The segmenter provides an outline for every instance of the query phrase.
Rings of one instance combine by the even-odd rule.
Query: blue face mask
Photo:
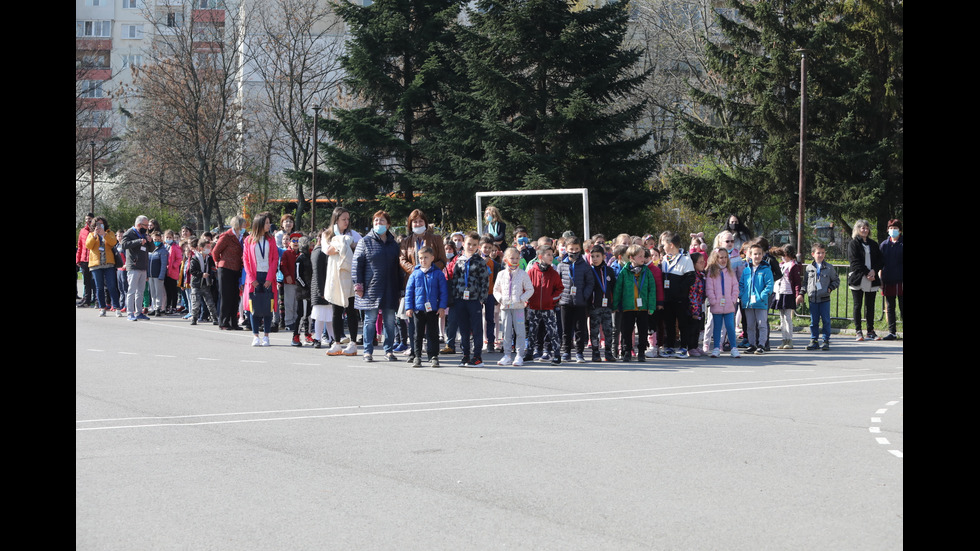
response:
[[[162,242],[158,241],[153,241],[154,245],[158,247],[161,246]]]
[[[896,229],[889,229],[888,232],[889,237],[894,238],[898,238],[900,234],[900,230]]]
[[[385,233],[387,229],[386,225],[382,224],[379,224],[374,226],[373,230],[377,235],[381,235]]]

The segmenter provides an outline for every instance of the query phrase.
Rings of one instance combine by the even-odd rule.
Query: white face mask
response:
[[[419,235],[423,234],[426,230],[426,226],[416,226],[418,227],[413,227],[412,230],[415,235]]]
[[[334,224],[333,227],[333,233],[336,235],[340,235],[341,233],[337,224]]]
[[[455,253],[450,253],[452,252],[448,253],[447,254],[447,259],[451,259],[455,257]]]

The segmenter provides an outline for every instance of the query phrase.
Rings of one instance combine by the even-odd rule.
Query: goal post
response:
[[[590,235],[588,188],[570,188],[568,189],[517,190],[477,192],[475,195],[477,231],[482,235],[484,232],[484,227],[482,199],[486,197],[527,196],[560,195],[581,195],[582,199],[583,227],[583,231],[582,240],[588,239]]]

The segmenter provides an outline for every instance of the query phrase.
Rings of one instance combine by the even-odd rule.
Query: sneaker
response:
[[[821,350],[824,351],[828,351],[830,350],[830,346],[828,341],[824,341],[821,347]]]
[[[183,319],[190,319],[192,318],[192,314],[188,313],[187,315],[183,316]]]
[[[517,354],[514,358],[512,365],[515,366],[523,366],[524,364],[524,358]]]
[[[689,350],[689,356],[692,357],[699,357],[703,355],[702,351],[699,349],[695,348]]]
[[[305,340],[307,344],[311,344],[315,341],[310,333],[305,333],[304,336]]]
[[[431,359],[431,367],[436,368],[440,367],[440,365],[438,357],[435,357]]]
[[[481,357],[475,357],[469,364],[470,367],[482,367],[484,364]]]
[[[637,353],[637,361],[640,362],[644,362],[646,361],[646,357],[645,352],[641,351]]]
[[[127,316],[127,320],[130,321],[134,322],[137,321],[137,317],[136,316],[132,314],[128,314]]]
[[[150,318],[149,317],[142,313],[138,314],[135,319],[140,320],[150,320]]]
[[[261,346],[265,347],[269,347],[270,345],[270,341],[268,336],[264,336],[263,335],[261,343],[262,342]]]
[[[648,358],[653,358],[666,357],[661,355],[658,347],[652,347],[647,350],[648,354],[647,355]]]
[[[539,361],[543,363],[551,362],[552,360],[551,355],[547,353],[543,353],[534,361]],[[557,357],[554,359],[558,359]]]
[[[531,354],[531,360],[529,361],[540,361],[543,354],[541,351],[536,351],[532,353],[530,351],[529,354]]]
[[[118,319],[119,318],[123,317],[123,311],[119,310],[117,310],[115,311],[115,315]]]
[[[611,350],[606,350],[604,353],[604,361],[607,362],[612,362],[616,361],[614,356]]]
[[[514,361],[509,354],[505,354],[497,363],[497,365],[504,366],[509,366],[514,364]]]
[[[556,355],[555,357],[551,359],[551,364],[555,366],[560,365],[561,363],[560,357]]]
[[[367,362],[372,362],[374,361],[373,356],[372,354],[366,353],[365,353],[363,357],[364,361]]]
[[[447,345],[440,350],[440,354],[455,354],[455,349]]]
[[[257,347],[261,346],[261,340],[259,336],[254,336],[254,337],[251,344],[252,347]]]
[[[816,339],[812,339],[809,344],[804,348],[807,350],[818,350],[820,347],[818,342]]]
[[[748,354],[753,354],[756,352],[757,348],[757,347],[753,345],[748,347],[747,347],[745,351]]]
[[[856,336],[855,341],[860,342],[860,341],[864,341],[865,339],[861,330],[857,330],[859,331],[856,331]]]
[[[197,324],[197,319],[193,318],[191,318],[190,325],[192,326],[196,326]]]
[[[386,354],[386,357],[388,361],[394,362],[398,361],[397,355],[395,353],[391,352]]]
[[[291,346],[296,347],[301,347],[302,343],[298,334],[294,334],[291,342]]]
[[[331,356],[338,356],[345,353],[345,350],[341,347],[339,343],[336,342],[327,350],[326,355]]]
[[[103,309],[100,309],[99,317],[106,317],[107,311],[105,308],[101,308]]]
[[[632,352],[624,352],[622,356],[622,362],[627,363],[629,363],[632,359]]]
[[[458,365],[460,367],[469,367],[470,359],[468,356],[464,356]]]
[[[730,353],[732,358],[736,358],[736,359],[741,357],[740,353],[737,348],[737,347],[731,349]]]
[[[422,366],[421,358],[417,356],[413,358],[412,367],[415,368],[421,368]]]
[[[709,357],[715,358],[719,358],[721,352],[720,348],[714,348],[711,353]]]
[[[586,363],[586,361],[582,353],[581,355],[580,353],[575,355],[575,362],[578,363]]]
[[[565,353],[561,355],[561,360],[565,362],[571,362],[571,354],[569,353]]]
[[[533,354],[533,352],[529,351],[527,351],[521,360],[523,365],[523,362],[528,362],[535,361]]]
[[[755,355],[762,355],[765,353],[765,349],[762,347],[758,347],[754,352]]]
[[[393,352],[398,353],[402,352],[408,349],[408,346],[402,343],[397,343],[393,348]]]
[[[678,349],[675,355],[676,358],[688,358],[691,356],[686,348],[681,348],[679,349]]]
[[[353,356],[357,355],[357,345],[353,342],[349,342],[347,348],[343,351],[343,355],[348,356]]]
[[[664,358],[671,358],[675,357],[675,352],[673,348],[664,348],[664,350],[662,356]]]
[[[897,339],[897,335],[894,333],[889,333],[880,340],[890,341],[895,340]],[[117,315],[118,317],[118,312]]]
[[[867,340],[875,341],[879,341],[883,339],[877,335],[874,331],[872,331],[867,334]]]
[[[592,352],[592,357],[591,362],[594,363],[598,363],[602,361],[601,358],[600,352],[597,350]]]
[[[318,349],[320,349],[322,345],[321,341],[316,339],[313,339],[312,342],[313,348]]]

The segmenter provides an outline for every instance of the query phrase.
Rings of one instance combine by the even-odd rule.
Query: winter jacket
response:
[[[102,266],[114,266],[114,248],[116,244],[115,234],[112,232],[106,232],[103,239],[100,240],[98,234],[90,231],[84,245],[89,252],[88,257],[88,265],[90,269]],[[105,262],[101,263],[102,251],[105,255]],[[104,250],[100,251],[100,247]]]
[[[329,256],[325,250],[321,250],[326,260],[326,274],[323,285],[323,296],[328,303],[347,309],[351,297],[355,296],[352,274],[355,236],[351,234],[334,234],[329,243],[338,253]]]
[[[88,226],[84,226],[80,231],[78,240],[76,246],[76,265],[82,263],[89,264],[89,250],[86,245],[88,237],[92,232],[90,230]]]
[[[180,279],[180,268],[183,257],[183,252],[179,242],[175,241],[171,244],[166,244],[164,245],[167,249],[168,256],[167,277],[176,280]]]
[[[591,302],[595,281],[595,277],[591,267],[584,257],[580,256],[573,264],[568,257],[558,265],[559,273],[562,277],[563,291],[559,301],[559,305],[586,306]],[[573,286],[575,290],[575,295],[571,295]]]
[[[533,293],[528,302],[528,308],[535,310],[553,310],[558,303],[558,301],[563,293],[564,287],[560,275],[556,269],[552,267],[542,270],[539,262],[534,262],[526,272],[532,283]]]
[[[295,274],[296,294],[296,299],[309,299],[311,286],[312,272],[312,264],[309,252],[302,249],[296,257],[293,270]]]
[[[768,263],[763,261],[753,272],[752,266],[748,265],[744,268],[740,283],[741,291],[741,300],[744,308],[749,309],[768,309],[770,296],[772,295],[774,287],[774,283],[772,270]]]
[[[453,270],[450,288],[454,301],[463,300],[465,290],[469,290],[469,300],[475,300],[484,301],[489,293],[491,270],[487,267],[486,259],[477,254],[467,258],[457,257]]]
[[[689,290],[694,281],[694,267],[689,255],[685,252],[678,252],[670,261],[665,254],[660,266],[664,280],[664,303],[686,305],[689,301]]]
[[[280,249],[280,257],[279,270],[282,275],[282,283],[291,284],[297,284],[296,262],[300,253],[299,249],[295,250],[291,249]]]
[[[433,265],[437,268],[441,270],[445,268],[448,262],[445,250],[445,244],[442,236],[434,233],[431,229],[427,229],[422,235],[421,244],[415,235],[410,233],[409,237],[404,239],[400,245],[400,255],[399,259],[400,265],[407,278],[415,269],[419,262],[417,256],[417,251],[423,247],[427,246],[433,249],[434,256]]]
[[[701,272],[695,271],[695,279],[690,288],[689,295],[690,313],[693,319],[701,319],[704,311],[704,303],[706,295],[705,290],[705,273]]]
[[[147,276],[149,278],[154,278],[162,280],[167,276],[168,262],[168,251],[166,247],[161,245],[149,253],[149,268]]]
[[[189,269],[191,276],[190,284],[192,289],[198,289],[211,287],[217,285],[216,273],[216,269],[213,258],[209,255],[205,255],[202,253],[194,253],[190,256],[189,263]],[[204,273],[208,274],[207,278],[202,277]]]
[[[733,270],[720,270],[716,277],[706,277],[705,293],[708,299],[710,312],[713,314],[724,314],[736,312],[738,302],[740,286],[739,278]]]
[[[147,271],[149,267],[148,252],[153,246],[145,232],[140,232],[133,226],[124,234],[122,242],[122,248],[126,251],[125,258],[125,266],[127,270]]]
[[[242,263],[244,279],[243,298],[245,309],[250,311],[250,307],[248,297],[257,287],[257,262],[255,256],[255,244],[246,239],[243,245]],[[266,282],[272,281],[271,289],[273,296],[274,304],[278,304],[278,289],[274,279],[273,271],[279,263],[279,250],[276,246],[272,235],[268,234],[265,236],[266,244],[266,249],[269,255],[268,262],[269,270],[266,274]]]
[[[835,267],[827,262],[823,262],[820,266],[820,271],[818,276],[817,264],[814,262],[807,265],[805,269],[801,286],[801,294],[809,295],[809,302],[826,302],[830,300],[830,293],[838,288],[840,284],[839,276]]]
[[[618,311],[646,311],[651,314],[655,311],[657,304],[655,282],[652,274],[645,266],[641,266],[638,274],[632,271],[632,262],[627,262],[617,276],[612,309]],[[640,305],[636,305],[639,298]]]
[[[212,249],[211,254],[215,262],[217,268],[223,268],[235,271],[243,269],[243,244],[238,234],[234,233],[234,229],[229,229],[218,237],[217,241]]]
[[[883,284],[892,285],[903,283],[904,276],[903,273],[904,255],[903,248],[903,236],[901,234],[894,243],[889,238],[882,242],[879,248],[882,254],[881,280]]]
[[[612,308],[617,278],[617,271],[603,261],[598,267],[591,267],[594,276],[595,282],[590,300],[590,308],[599,308],[603,307],[603,298],[607,299],[606,308]]]
[[[424,270],[418,265],[410,276],[406,286],[405,297],[405,308],[420,312],[435,311],[446,308],[448,301],[448,284],[442,270],[436,267],[433,263],[428,270]],[[427,301],[430,305],[431,311],[424,308]]]
[[[493,296],[500,305],[501,309],[523,309],[534,294],[534,287],[528,274],[523,270],[516,268],[512,270],[504,269],[497,275],[493,291]]]
[[[311,304],[315,306],[329,304],[324,295],[325,287],[325,280],[327,272],[328,256],[321,248],[319,242],[314,248],[310,256],[311,269],[310,292]]]
[[[862,279],[867,276],[869,272],[874,272],[874,278],[871,282],[872,287],[879,287],[881,283],[878,277],[877,272],[882,268],[884,261],[880,247],[877,242],[869,238],[865,242],[858,239],[852,239],[848,245],[848,249],[849,269],[847,279],[848,287],[857,288],[861,287]],[[871,265],[870,268],[866,265],[865,244],[869,249]]]
[[[386,231],[384,241],[373,231],[358,242],[352,258],[352,277],[355,285],[360,285],[363,290],[363,297],[355,297],[355,308],[360,310],[385,309],[397,309],[402,289],[402,273],[399,263],[400,248],[394,236],[390,231]]]

